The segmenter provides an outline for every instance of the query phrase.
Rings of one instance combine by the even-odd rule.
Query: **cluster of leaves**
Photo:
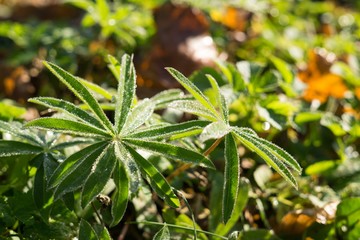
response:
[[[144,177],[152,188],[169,206],[177,208],[180,203],[172,188],[158,169],[138,151],[143,150],[160,155],[166,158],[175,159],[208,168],[214,168],[213,162],[195,149],[171,143],[170,142],[201,133],[200,140],[204,142],[210,139],[225,140],[225,167],[222,208],[223,222],[228,222],[234,211],[239,193],[240,179],[240,166],[236,139],[260,156],[283,177],[297,189],[297,183],[289,167],[301,173],[301,168],[289,154],[277,146],[259,137],[251,129],[229,126],[227,105],[215,79],[208,75],[217,100],[215,107],[203,93],[184,76],[174,69],[167,69],[184,87],[192,96],[179,97],[179,92],[169,91],[160,93],[151,99],[135,100],[136,79],[135,72],[130,56],[124,55],[120,64],[115,58],[109,57],[109,66],[118,81],[118,92],[111,96],[114,109],[114,121],[110,120],[92,94],[90,88],[97,93],[109,95],[110,93],[96,85],[85,84],[83,80],[73,76],[59,67],[49,62],[45,63],[49,70],[55,75],[85,104],[81,107],[60,99],[45,97],[34,98],[29,100],[63,113],[59,116],[38,118],[25,124],[25,127],[60,133],[84,138],[83,140],[73,139],[56,145],[56,137],[40,139],[38,135],[2,122],[1,130],[26,141],[5,140],[1,141],[1,157],[20,156],[30,156],[37,170],[34,180],[33,194],[35,203],[39,209],[48,209],[59,200],[74,194],[75,190],[81,188],[80,205],[84,209],[100,195],[111,178],[115,188],[111,198],[111,221],[106,223],[111,227],[117,225],[124,215],[129,197],[129,192],[136,192],[140,174]],[[153,123],[152,116],[155,108],[165,102],[170,106],[202,117],[202,119],[183,122],[177,124]],[[80,144],[85,147],[63,160],[61,149]],[[87,224],[83,222],[80,225],[80,234],[92,234],[85,229]],[[171,141],[167,143],[162,140]]]

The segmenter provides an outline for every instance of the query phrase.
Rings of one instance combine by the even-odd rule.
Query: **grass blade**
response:
[[[26,143],[16,141],[4,140],[0,140],[0,157],[4,157],[22,155],[27,155],[38,154],[42,152],[44,150],[40,147],[36,146]]]
[[[115,114],[115,128],[117,133],[120,133],[122,128],[125,123],[131,108],[131,106],[135,96],[136,82],[136,76],[134,67],[132,62],[132,58],[128,55],[125,55],[122,57],[120,74],[118,88],[116,99]]]
[[[237,145],[234,138],[231,133],[225,136],[225,163],[224,182],[222,206],[223,208],[223,220],[225,224],[230,218],[234,210],[238,195],[239,182],[240,172],[240,163],[238,154],[237,149]]]
[[[297,183],[293,175],[284,163],[277,158],[266,146],[259,141],[257,140],[260,138],[256,138],[251,135],[245,133],[240,131],[235,131],[233,132],[237,135],[236,136],[246,147],[255,152],[270,166],[282,176],[286,180],[294,187],[297,189]]]
[[[94,126],[83,123],[77,122],[70,120],[55,118],[47,117],[49,118],[44,118],[36,119],[27,123],[25,126],[28,127],[34,127],[40,129],[48,130],[58,132],[75,135],[79,136],[96,137],[110,137],[112,136],[108,133],[100,129],[94,127]]]
[[[194,98],[198,101],[207,109],[213,114],[217,117],[217,112],[213,105],[210,102],[206,96],[187,78],[181,73],[175,69],[171,68],[166,68],[169,73],[185,88],[188,92],[192,94]]]
[[[81,204],[84,209],[103,189],[110,178],[116,163],[117,159],[115,158],[114,147],[113,145],[108,145],[101,154],[93,165],[92,165],[90,174],[86,180],[82,190],[81,199]]]
[[[87,112],[75,105],[69,102],[59,99],[48,97],[38,97],[36,98],[32,98],[28,100],[30,102],[42,105],[56,110],[64,112],[72,116],[81,121],[87,122],[88,123],[96,127],[101,129],[102,128],[102,124],[94,117]]]
[[[129,152],[139,167],[142,173],[156,193],[170,206],[176,208],[180,206],[180,202],[172,190],[171,186],[169,184],[161,173],[155,168],[153,164],[144,158],[139,154],[132,148],[130,147],[126,147]]]
[[[149,151],[155,153],[161,154],[162,156],[171,158],[176,160],[180,160],[191,163],[199,165],[205,167],[214,169],[213,163],[207,158],[201,154],[192,150],[185,148],[165,143],[151,141],[145,140],[131,139],[125,138],[127,139],[123,139],[125,144],[129,145]]]
[[[181,137],[186,137],[197,134],[201,133],[202,129],[210,123],[208,121],[194,120],[193,121],[189,121],[182,123],[174,124],[163,126],[159,126],[151,127],[137,131],[132,133],[127,136],[129,138],[135,138],[156,139],[165,139],[163,138],[177,139]]]
[[[61,68],[52,63],[48,62],[44,62],[44,65],[61,81],[82,101],[87,105],[98,118],[99,120],[106,129],[112,133],[115,133],[112,125],[97,101],[94,97],[84,85],[79,81],[77,77],[75,77]]]
[[[112,221],[110,227],[117,225],[121,220],[126,210],[128,201],[129,193],[129,184],[130,180],[127,172],[124,166],[121,162],[120,158],[122,155],[118,145],[115,142],[115,154],[117,158],[114,171],[113,177],[116,188],[115,192],[112,196],[112,204],[111,209]]]
[[[126,120],[121,132],[121,135],[126,135],[130,133],[139,127],[147,121],[151,116],[153,112],[155,107],[153,102],[148,99],[144,99],[144,100],[140,102],[137,106],[133,108]]]

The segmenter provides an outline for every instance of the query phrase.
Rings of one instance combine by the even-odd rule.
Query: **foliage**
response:
[[[134,61],[139,75],[146,66],[160,62],[141,58],[147,55],[145,45],[158,51],[149,38],[155,30],[150,8],[160,6],[162,1],[138,1],[70,0],[66,3],[81,12],[72,22],[31,20],[25,22],[8,20],[0,22],[0,56],[6,56],[0,62],[0,67],[5,69],[0,78],[1,95],[19,101],[1,100],[0,105],[0,193],[0,238],[18,237],[24,239],[110,239],[119,237],[149,239],[359,239],[359,147],[360,125],[359,38],[360,15],[341,5],[347,1],[281,1],[265,0],[232,2],[181,1],[196,7],[191,14],[203,10],[209,19],[209,35],[223,54],[211,65],[185,76],[170,66],[168,73],[183,88],[160,91],[154,81],[163,77],[155,74],[155,80],[136,76]],[[154,94],[143,97],[141,86],[152,86]],[[185,26],[190,15],[178,14],[179,26]],[[40,118],[30,114],[35,103],[40,111]],[[135,61],[123,52],[135,52]],[[28,105],[20,104],[31,95]],[[190,38],[184,40],[183,50]],[[348,1],[355,8],[359,4]]]

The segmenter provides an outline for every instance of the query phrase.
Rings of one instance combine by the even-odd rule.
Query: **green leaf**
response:
[[[237,150],[237,146],[234,137],[230,134],[225,135],[225,168],[224,177],[223,200],[223,220],[225,224],[230,218],[233,212],[237,200],[239,184],[240,170],[240,162]]]
[[[92,165],[90,174],[86,180],[82,190],[81,200],[81,204],[84,209],[103,189],[110,178],[111,175],[115,166],[116,160],[117,160],[115,156],[114,149],[114,145],[108,145],[97,159],[95,163]]]
[[[210,112],[216,116],[217,116],[217,112],[216,110],[210,102],[200,90],[188,79],[182,74],[178,71],[172,68],[166,68],[169,73],[185,88],[188,92],[192,94],[194,98],[200,102],[205,108],[209,110],[209,112]]]
[[[283,149],[273,143],[259,137],[252,135],[251,135],[247,134],[252,137],[262,144],[267,147],[267,149],[279,159],[285,163],[294,170],[300,174],[301,174],[302,170],[301,166],[298,163],[290,154]],[[241,131],[242,128],[237,128]]]
[[[360,197],[355,197],[357,198],[348,198],[343,200],[337,207],[335,225],[336,223],[337,232],[346,239],[359,239],[360,237]]]
[[[271,56],[270,59],[274,65],[280,73],[285,81],[285,82],[290,83],[293,81],[294,77],[292,72],[289,66],[286,62],[279,58],[274,56]]]
[[[180,206],[180,203],[178,199],[172,190],[171,187],[164,177],[149,161],[144,158],[133,149],[131,147],[127,147],[127,151],[128,150],[139,167],[141,171],[144,176],[149,182],[151,186],[158,195],[170,206],[176,208]]]
[[[28,155],[37,154],[41,153],[43,149],[37,146],[36,146],[26,143],[16,141],[0,140],[0,157],[4,157],[22,155]]]
[[[40,129],[53,131],[80,136],[93,137],[106,137],[108,138],[112,136],[108,133],[91,125],[70,120],[50,117],[40,118],[29,122],[24,126],[29,127],[34,127]]]
[[[222,121],[216,121],[218,122],[214,122],[206,126],[200,136],[200,140],[204,142],[205,141],[211,139],[219,139],[221,138],[230,132],[231,128]]]
[[[169,144],[145,140],[129,139],[123,139],[125,144],[129,145],[149,151],[155,153],[161,154],[162,156],[180,160],[191,163],[200,165],[201,166],[210,168],[214,168],[213,163],[207,158],[201,154],[189,149]]]
[[[175,109],[195,115],[206,119],[210,121],[217,121],[217,117],[211,112],[197,101],[191,100],[178,100],[172,102],[167,105],[168,108],[171,108]]]
[[[111,123],[101,108],[99,104],[94,97],[84,85],[79,81],[77,77],[72,76],[72,75],[61,68],[52,63],[48,62],[44,62],[44,65],[60,80],[82,101],[89,107],[98,118],[104,127],[112,133],[114,133],[113,127]]]
[[[252,151],[256,152],[267,164],[273,168],[294,187],[297,189],[297,183],[293,175],[284,163],[278,159],[278,157],[273,154],[261,141],[258,140],[261,139],[253,136],[255,135],[250,135],[243,132],[241,130],[235,129],[234,133],[235,133],[238,139],[248,148]]]
[[[128,116],[120,134],[122,135],[126,135],[131,132],[135,130],[147,121],[151,116],[154,110],[154,106],[153,102],[148,99],[144,99],[134,108],[132,110]]]
[[[96,0],[96,8],[98,15],[99,19],[98,19],[100,24],[104,27],[109,23],[106,22],[108,22],[110,11],[108,4],[106,0]]]
[[[245,178],[241,178],[239,183],[239,187],[236,200],[234,207],[233,212],[230,218],[227,222],[226,224],[220,223],[216,228],[215,233],[222,236],[226,235],[234,226],[238,221],[240,217],[242,214],[242,212],[246,205],[249,197],[249,191],[251,186],[249,180]]]
[[[93,228],[86,220],[82,219],[81,219],[80,223],[79,234],[79,240],[99,240],[99,239],[94,229]]]
[[[64,112],[72,116],[81,121],[86,122],[96,127],[101,129],[102,128],[102,124],[94,117],[87,112],[83,110],[77,106],[69,102],[59,99],[48,97],[38,97],[36,98],[32,98],[28,100],[30,102],[42,105],[56,110]]]
[[[109,61],[108,68],[109,68],[116,79],[118,81],[120,81],[121,66],[117,59],[111,55],[108,55],[108,63]]]
[[[26,140],[35,145],[42,145],[43,143],[43,141],[36,135],[25,129],[20,128],[19,125],[21,123],[12,122],[11,124],[0,120],[0,131],[2,132],[6,132],[12,135],[23,139]]]
[[[317,162],[308,166],[305,170],[305,173],[308,175],[317,175],[322,174],[330,170],[334,170],[341,162],[341,160],[322,160],[324,161]]]
[[[50,147],[50,149],[54,151],[57,150],[62,150],[66,148],[71,147],[78,145],[86,144],[90,144],[94,143],[94,140],[87,138],[71,138],[73,139],[68,139],[66,140],[68,141],[54,144],[53,143]]]
[[[99,240],[112,240],[112,239],[109,232],[107,228],[103,226],[101,231],[102,232],[98,233]]]
[[[170,233],[168,228],[166,224],[166,222],[163,227],[154,235],[153,240],[170,240]]]
[[[129,194],[129,182],[130,180],[127,172],[126,172],[125,168],[121,162],[120,163],[121,160],[119,159],[122,154],[120,154],[119,146],[115,142],[115,153],[117,157],[117,159],[115,167],[113,176],[116,189],[112,197],[112,204],[111,209],[112,221],[110,225],[112,227],[113,227],[118,224],[121,220],[126,210]]]
[[[46,206],[50,201],[50,199],[52,195],[51,191],[47,191],[46,184],[47,186],[47,181],[45,173],[44,164],[40,164],[39,168],[37,170],[34,180],[33,194],[34,202],[36,206],[39,210]],[[42,162],[46,158],[45,154],[41,154],[36,157],[39,158]]]
[[[58,186],[56,190],[59,196],[67,192],[69,192],[78,188],[84,183],[86,179],[89,175],[91,171],[91,167],[103,150],[108,143],[104,142],[100,142],[89,146],[77,152],[70,156],[63,162],[59,166],[54,172],[49,181],[48,185],[49,189]]]
[[[228,117],[229,113],[228,112],[228,108],[225,99],[221,93],[220,89],[217,82],[215,78],[210,75],[206,75],[212,87],[215,92],[215,94],[217,105],[220,109],[221,114],[223,119],[225,123],[228,123]]]
[[[135,96],[136,82],[136,76],[134,67],[132,62],[132,58],[128,55],[123,55],[121,63],[121,68],[117,94],[116,98],[115,117],[115,128],[118,134],[120,133],[122,128],[125,123],[131,108],[132,103]]]
[[[113,96],[110,92],[96,84],[88,81],[84,79],[77,77],[82,84],[84,85],[89,89],[93,91],[93,92],[102,96],[106,99],[110,101],[112,100]]]
[[[173,124],[164,126],[152,126],[145,129],[141,129],[132,133],[126,136],[129,138],[135,138],[156,139],[163,139],[169,137],[171,140],[176,139],[183,137],[186,137],[200,133],[201,133],[203,127],[204,127],[210,123],[208,121],[195,120],[189,121],[177,124]]]
[[[168,104],[176,100],[178,100],[184,97],[184,93],[179,89],[171,89],[160,92],[151,98],[151,101],[153,101],[156,107],[154,108],[158,109],[162,108],[166,108]]]

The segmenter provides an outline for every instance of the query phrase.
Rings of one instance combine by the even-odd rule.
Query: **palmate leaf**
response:
[[[110,101],[112,100],[113,96],[110,92],[103,88],[98,85],[81,78],[77,77],[82,84],[86,86],[89,90],[93,91],[93,92],[102,96],[106,99]]]
[[[166,68],[169,73],[185,88],[188,92],[192,94],[194,98],[198,101],[207,109],[213,114],[216,116],[218,115],[217,111],[204,94],[188,79],[182,74],[178,71],[172,68]]]
[[[78,79],[78,78],[72,75],[61,68],[52,63],[48,62],[44,62],[44,65],[61,81],[82,101],[86,104],[97,117],[98,119],[104,127],[106,129],[111,133],[115,133],[113,127],[111,123],[98,103],[94,97],[89,91]]]
[[[81,200],[81,204],[83,208],[89,204],[103,189],[110,178],[114,168],[117,160],[115,157],[114,148],[113,144],[106,147],[102,153],[96,160],[96,162],[92,165],[90,174],[86,180],[82,190]]]
[[[184,92],[179,89],[170,89],[161,92],[152,97],[151,100],[152,101],[154,102],[155,106],[156,109],[165,108],[166,108],[168,104],[176,100],[183,99],[184,97]]]
[[[75,105],[69,102],[59,99],[48,97],[39,97],[35,98],[32,98],[28,100],[30,102],[42,105],[56,110],[64,112],[72,116],[81,121],[86,122],[96,127],[101,129],[102,128],[102,124],[94,117],[87,112]]]
[[[133,149],[132,148],[127,146],[126,148],[132,156],[135,161],[139,167],[142,173],[146,178],[149,182],[151,186],[159,196],[165,200],[165,202],[171,206],[176,208],[180,206],[180,203],[178,199],[172,190],[170,185],[168,183],[164,177],[149,161],[144,158]]]
[[[150,152],[157,153],[165,157],[177,160],[181,160],[187,162],[199,165],[205,167],[214,169],[215,168],[212,162],[207,158],[201,154],[189,149],[178,146],[172,145],[166,143],[156,142],[147,140],[131,139],[127,138],[123,140],[124,144],[129,145],[133,147],[142,149],[146,150]]]
[[[136,76],[134,67],[132,61],[131,57],[129,55],[125,55],[122,57],[120,75],[118,86],[118,91],[116,96],[115,115],[115,129],[117,133],[120,133],[122,128],[125,123],[131,108],[132,103],[135,96],[136,82]]]
[[[231,133],[225,136],[225,169],[224,176],[223,201],[222,205],[223,211],[223,220],[225,224],[230,218],[234,210],[238,195],[239,184],[240,174],[240,163],[238,154],[237,149],[237,145],[234,138]]]
[[[89,137],[97,137],[108,138],[112,136],[108,133],[91,125],[70,120],[57,118],[48,117],[46,118],[42,118],[36,119],[25,124],[26,127],[32,127],[40,129],[58,132],[75,135]]]
[[[16,141],[0,140],[0,157],[5,157],[21,155],[33,155],[41,153],[44,150],[40,147],[34,145],[22,142]]]
[[[0,132],[5,132],[17,137],[21,138],[35,145],[42,145],[43,143],[43,141],[35,134],[30,131],[28,131],[25,129],[20,128],[15,122],[11,123],[5,122],[0,120]]]
[[[181,123],[162,126],[151,126],[147,128],[132,132],[132,133],[126,136],[128,138],[153,139],[163,139],[168,138],[173,141],[174,139],[186,137],[201,133],[202,129],[210,123],[208,121],[196,120],[192,120],[194,121],[189,121]]]
[[[236,136],[246,147],[255,152],[270,166],[275,170],[293,186],[297,189],[297,183],[293,175],[285,164],[278,158],[279,154],[278,155],[274,155],[272,151],[266,145],[262,143],[259,137],[255,137],[254,135],[248,134],[238,129],[234,128],[234,132]]]
[[[207,74],[206,76],[208,79],[212,87],[215,92],[216,100],[218,106],[219,106],[222,118],[225,123],[228,123],[228,114],[229,116],[228,109],[225,99],[221,93],[217,81],[212,76]]]
[[[206,126],[203,130],[200,136],[200,140],[204,142],[205,141],[211,139],[217,139],[221,138],[227,134],[231,131],[231,128],[222,121],[216,121],[218,122],[214,122]]]

